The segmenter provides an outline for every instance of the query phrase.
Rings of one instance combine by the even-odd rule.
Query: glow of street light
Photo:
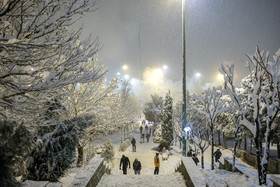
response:
[[[219,80],[223,80],[224,78],[224,76],[223,75],[219,73],[217,77],[218,77]]]
[[[123,65],[122,68],[123,70],[127,70],[128,68],[128,66],[127,65]]]
[[[158,69],[153,70],[153,71],[154,76],[158,76],[157,77],[162,75],[163,74],[162,70],[158,68]]]
[[[167,65],[163,65],[162,69],[165,70],[169,69],[168,68],[168,66]]]
[[[200,78],[201,74],[199,73],[195,73],[195,76],[198,78]]]
[[[129,75],[125,74],[127,75],[124,75],[124,79],[127,79],[125,80],[129,79]]]
[[[116,73],[118,77],[119,76],[122,74],[119,72]]]

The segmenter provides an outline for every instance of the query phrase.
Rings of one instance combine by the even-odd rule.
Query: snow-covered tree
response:
[[[162,127],[163,123],[161,120],[157,125],[155,131],[154,130],[153,142],[156,143],[161,143],[162,141]]]
[[[201,123],[196,123],[198,124],[193,124],[192,134],[191,138],[194,144],[200,149],[201,155],[201,167],[204,168],[204,152],[206,151],[210,144],[209,143],[209,138],[210,138],[209,134],[209,130],[205,124]]]
[[[173,119],[172,121],[173,113],[173,99],[170,93],[170,91],[166,94],[164,106],[162,116],[162,125],[161,129],[162,131],[161,136],[162,134],[162,139],[160,143],[160,147],[163,148],[164,146],[167,150],[169,148],[171,143],[173,140]]]
[[[2,119],[20,119],[23,115],[26,119],[28,114],[32,114],[28,117],[35,120],[39,116],[33,115],[38,113],[39,109],[37,105],[48,96],[48,91],[70,84],[78,82],[89,82],[97,78],[97,71],[89,71],[83,67],[83,63],[95,55],[98,50],[98,44],[97,40],[84,42],[80,42],[79,37],[81,30],[71,31],[67,28],[74,23],[85,12],[94,10],[95,1],[78,0],[76,1],[60,0],[62,1],[54,0],[47,1],[41,0],[25,0],[21,1],[5,0],[0,3],[0,14],[2,27],[0,29],[0,57],[1,61],[0,68],[0,89],[2,94],[0,98],[1,116]],[[29,109],[34,112],[26,113]]]
[[[236,90],[236,89],[233,82],[234,70],[234,65],[232,64],[230,65],[223,65],[221,66],[221,70],[224,75],[225,82],[224,84],[224,88],[229,96],[230,96],[231,100],[233,103],[234,110],[232,111],[235,113],[234,128],[234,134],[235,140],[234,149],[233,160],[232,171],[234,171],[235,167],[235,160],[236,150],[238,143],[239,138],[238,135],[241,125],[241,123],[243,119],[244,107],[242,101],[241,103],[240,95]]]
[[[247,81],[247,86],[251,88],[251,92],[248,93],[247,101],[246,106],[237,106],[240,104],[236,102],[234,104],[241,116],[241,121],[244,126],[249,129],[253,136],[255,144],[257,157],[258,166],[259,184],[266,184],[267,171],[269,159],[269,154],[271,139],[273,134],[279,125],[274,122],[279,112],[279,104],[280,100],[279,87],[279,72],[280,70],[279,65],[280,51],[279,49],[273,57],[273,62],[269,61],[269,55],[268,51],[264,56],[264,52],[259,52],[258,46],[254,55],[248,56],[249,60],[248,65],[250,72],[250,81]],[[231,67],[227,77],[226,84],[229,80],[233,80],[233,67]],[[263,147],[262,143],[264,139],[265,144],[263,153]],[[236,96],[235,91],[230,95]],[[262,130],[266,130],[263,136],[262,134]],[[226,88],[227,90],[232,91],[232,89]],[[252,111],[252,113],[248,113],[247,111]],[[252,102],[253,106],[250,106]],[[249,110],[246,107],[248,106]]]
[[[208,122],[207,125],[209,126],[210,132],[211,155],[211,168],[213,171],[214,167],[214,155],[213,157],[214,149],[214,138],[215,126],[215,122],[217,115],[230,109],[230,107],[225,107],[226,99],[225,101],[222,97],[223,95],[221,91],[222,90],[218,90],[215,88],[211,89],[209,89],[205,91],[202,96],[199,96],[194,94],[194,97],[200,102],[201,106],[200,108],[194,105],[195,106],[191,106],[206,117]]]
[[[53,123],[49,125],[49,131],[41,134],[36,141],[37,145],[30,156],[28,168],[28,173],[27,178],[31,180],[38,180],[57,181],[58,179],[76,158],[75,151],[80,139],[83,135],[85,133],[84,129],[93,123],[91,117],[84,117],[82,118],[75,118],[61,122],[58,122],[58,125]]]
[[[151,97],[152,101],[145,104],[144,110],[143,112],[145,116],[145,119],[152,122],[157,123],[161,120],[160,119],[164,104],[164,99],[156,94],[153,95],[151,95]]]
[[[98,113],[102,108],[103,101],[109,97],[111,93],[117,89],[118,85],[118,80],[114,79],[109,83],[107,85],[106,79],[106,75],[107,69],[101,64],[100,60],[96,57],[95,59],[89,59],[89,61],[83,65],[85,65],[86,69],[93,71],[97,70],[99,71],[98,76],[99,78],[87,83],[75,83],[67,86],[63,88],[63,92],[65,95],[64,99],[66,104],[65,104],[68,110],[69,117],[77,117],[82,116],[87,114],[94,115]]]
[[[35,134],[39,125],[45,125],[42,121],[47,110],[43,110],[46,103],[54,98],[61,98],[57,94],[61,88],[70,84],[90,82],[98,78],[98,74],[99,70],[89,71],[84,67],[84,63],[94,56],[99,49],[99,44],[97,39],[93,41],[89,39],[85,41],[79,41],[81,29],[71,31],[69,27],[86,12],[95,10],[95,1],[79,0],[74,1],[62,0],[52,0],[48,1],[42,0],[5,0],[0,2],[0,88],[1,92],[0,101],[0,120],[4,121],[16,121],[20,124],[25,126]],[[49,114],[55,114],[54,110]]]

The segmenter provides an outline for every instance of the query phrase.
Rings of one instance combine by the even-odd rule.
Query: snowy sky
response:
[[[84,27],[83,37],[89,35],[98,36],[103,47],[99,54],[102,59],[104,64],[109,68],[109,77],[115,76],[117,72],[122,72],[121,66],[126,63],[128,66],[127,74],[131,77],[141,77],[146,69],[161,67],[166,64],[169,68],[164,74],[165,78],[175,81],[181,81],[182,75],[182,63],[181,4],[182,0],[100,0],[98,3],[99,9],[93,13],[87,14],[85,19],[82,20]],[[280,47],[280,1],[272,0],[186,0],[186,25],[187,67],[187,75],[190,79],[197,71],[201,73],[201,80],[203,83],[215,81],[217,79],[218,69],[222,62],[234,62],[237,69],[238,81],[249,73],[244,62],[246,59],[245,53],[252,54],[255,50],[256,45],[259,45],[260,49],[267,50],[274,54]],[[140,45],[139,42],[139,29],[140,31]],[[139,63],[139,51],[141,60]]]

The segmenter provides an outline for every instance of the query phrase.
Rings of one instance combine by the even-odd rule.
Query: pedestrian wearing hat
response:
[[[155,166],[154,175],[156,175],[157,174],[158,176],[160,164],[159,152],[158,154],[157,152],[154,158],[154,162]]]

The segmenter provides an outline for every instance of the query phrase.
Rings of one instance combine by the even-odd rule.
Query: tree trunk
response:
[[[220,131],[217,131],[218,141],[218,145],[221,146],[221,142],[220,133],[221,135]]]
[[[244,141],[244,149],[246,152],[247,148],[247,138],[245,136]]]
[[[277,158],[280,159],[280,146],[278,138],[277,141]]]
[[[211,148],[211,170],[214,170],[214,133],[213,124],[211,124],[211,128],[212,126],[211,131],[211,145],[212,143]]]
[[[223,132],[223,140],[224,148],[227,149],[227,144],[226,146],[227,138]]]
[[[263,168],[262,171],[262,184],[266,184],[267,174],[269,160],[270,146],[272,133],[271,132],[271,127],[272,123],[271,120],[267,126],[265,136],[265,144],[263,157],[261,163],[263,164],[262,167]]]
[[[234,148],[233,157],[232,172],[234,172],[235,168],[235,162],[236,152],[237,146],[239,141],[237,133],[235,133],[235,139]]]
[[[83,164],[83,155],[84,157],[83,152],[83,146],[79,145],[77,146],[78,156],[77,163],[77,167],[81,167]]]
[[[257,131],[255,139],[255,141],[257,160],[258,177],[259,179],[259,185],[262,185],[263,178],[262,173],[261,163],[262,151],[262,141],[261,143],[258,131],[258,128],[257,129],[256,127]]]
[[[204,153],[202,148],[201,150],[201,166],[203,170],[204,168]]]
[[[238,149],[240,149],[242,143],[242,139],[238,139]]]

